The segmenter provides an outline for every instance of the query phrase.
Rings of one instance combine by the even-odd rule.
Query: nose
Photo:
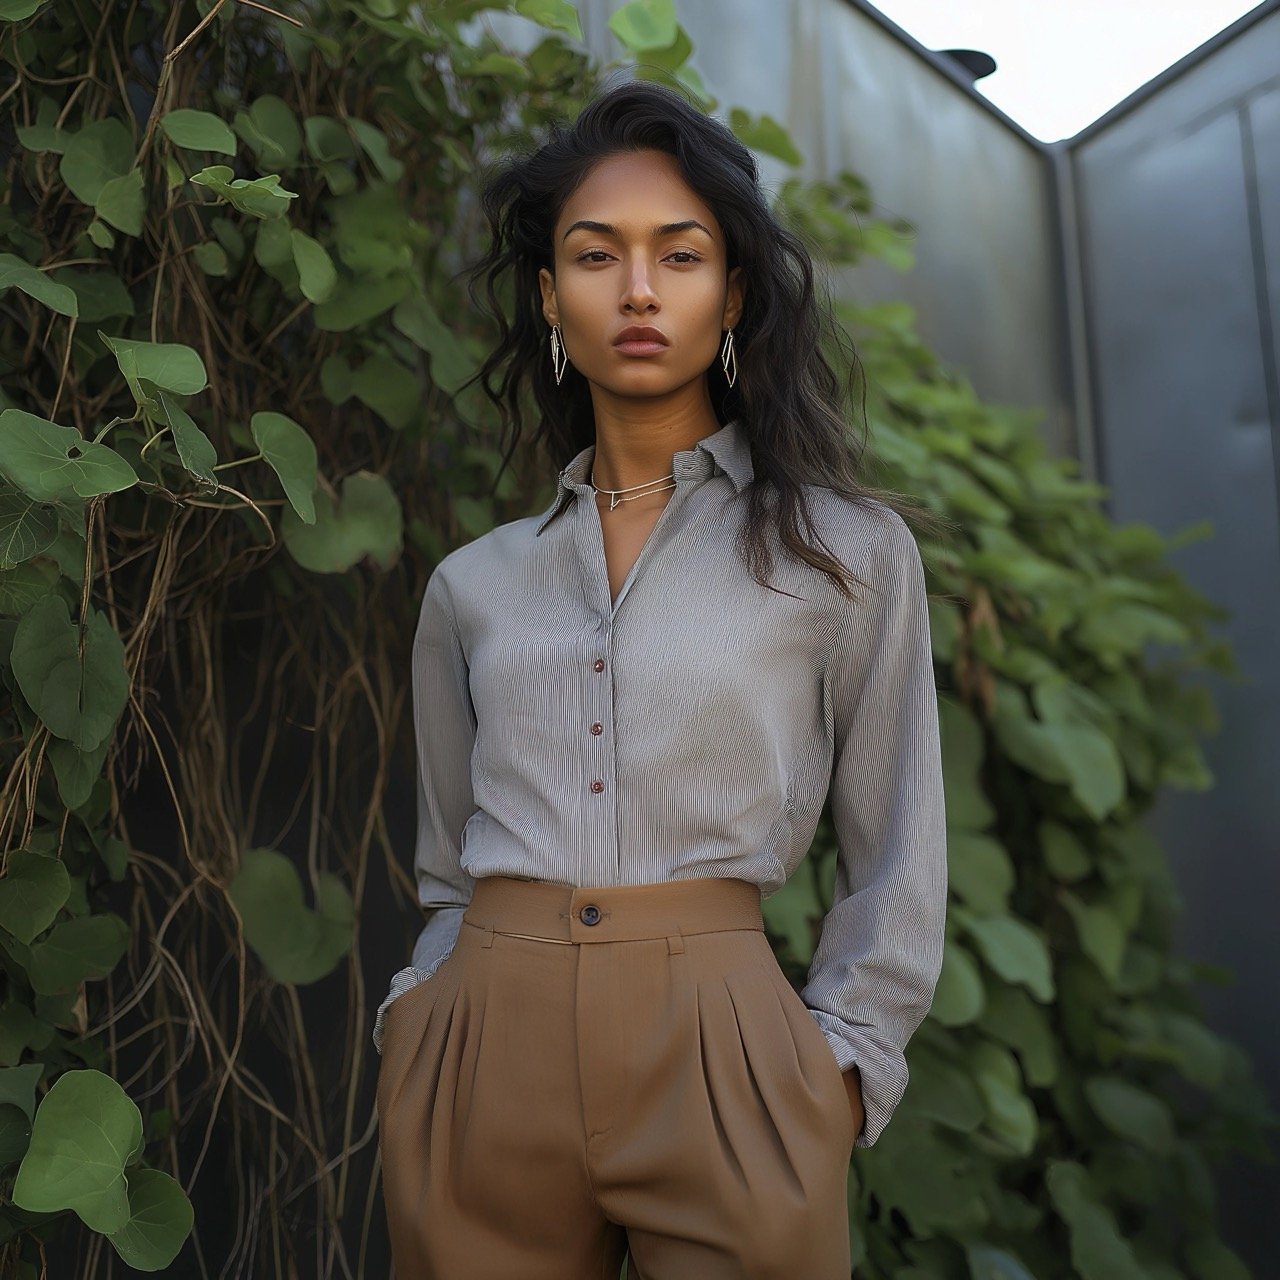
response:
[[[625,289],[621,301],[624,310],[647,310],[660,304],[652,282],[650,264],[641,257],[636,257],[628,269]]]

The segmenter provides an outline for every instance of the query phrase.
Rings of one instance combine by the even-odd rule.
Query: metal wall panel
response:
[[[1238,979],[1226,988],[1200,987],[1210,1025],[1246,1048],[1273,1103],[1280,1092],[1280,1028],[1275,1017],[1277,952],[1274,906],[1280,893],[1280,676],[1275,659],[1280,625],[1280,515],[1276,503],[1280,400],[1276,378],[1280,283],[1280,6],[1260,7],[1066,143],[1080,229],[1081,290],[1092,372],[1092,412],[1101,480],[1110,487],[1109,511],[1120,521],[1142,520],[1168,535],[1208,518],[1214,536],[1177,550],[1171,559],[1203,593],[1232,612],[1225,629],[1247,681],[1242,685],[1211,677],[1206,681],[1222,714],[1222,730],[1207,746],[1217,785],[1209,793],[1162,792],[1152,825],[1170,854],[1185,903],[1177,949],[1187,959],[1228,966]],[[1274,1270],[1280,1174],[1249,1165],[1226,1171],[1219,1185],[1224,1235],[1265,1275]]]

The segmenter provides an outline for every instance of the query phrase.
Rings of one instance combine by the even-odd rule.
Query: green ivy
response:
[[[0,674],[5,682],[4,861],[0,892],[0,1273],[34,1279],[54,1238],[83,1226],[135,1270],[165,1270],[187,1246],[210,1273],[311,1274],[320,1244],[357,1275],[341,1226],[371,1212],[351,1191],[369,1125],[353,1104],[369,1064],[359,931],[373,847],[410,903],[407,859],[386,840],[381,808],[404,705],[405,638],[428,571],[443,553],[546,498],[530,458],[505,470],[487,403],[465,383],[493,342],[458,290],[456,269],[479,248],[473,184],[482,158],[575,111],[603,71],[581,54],[579,17],[568,0],[319,1],[294,14],[235,4],[0,1]],[[1072,462],[1045,456],[1035,414],[985,404],[920,343],[909,307],[839,304],[867,367],[875,479],[920,496],[959,536],[925,544],[944,736],[952,898],[944,966],[933,1010],[909,1050],[911,1084],[892,1125],[850,1164],[849,1213],[860,1277],[1233,1277],[1246,1272],[1216,1233],[1210,1169],[1234,1150],[1263,1159],[1262,1129],[1274,1123],[1241,1052],[1202,1025],[1190,985],[1212,974],[1173,952],[1177,892],[1143,820],[1161,788],[1212,785],[1196,738],[1216,725],[1197,673],[1236,670],[1204,624],[1223,615],[1166,565],[1170,544],[1146,525],[1113,526]],[[911,266],[909,225],[878,218],[864,182],[850,173],[830,182],[786,181],[776,204],[826,264]],[[211,1126],[231,1128],[255,1228],[211,1258],[187,1197]],[[834,841],[827,813],[811,858],[765,911],[782,963],[801,979],[834,888]],[[608,22],[636,70],[708,98],[672,0],[633,0]],[[304,723],[316,753],[292,807],[311,821],[303,857],[250,836],[280,730]],[[130,839],[132,753],[143,753],[173,807],[174,845],[151,850]],[[299,991],[339,974],[353,991],[342,1060],[332,1054],[333,1013],[309,1027]],[[797,167],[804,160],[778,121],[732,107],[728,123],[750,147]],[[247,669],[272,740],[239,741],[221,674]],[[226,602],[250,599],[274,624],[256,661],[231,646]],[[518,57],[472,22],[490,10],[519,13],[543,30]],[[270,1096],[248,1035],[267,1027],[291,1068],[294,1093]],[[322,1208],[321,1241],[291,1238],[289,1207],[304,1194]],[[159,711],[158,650],[172,663],[178,730]],[[374,743],[376,785],[347,759]]]

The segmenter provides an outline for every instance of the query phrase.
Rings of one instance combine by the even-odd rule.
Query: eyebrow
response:
[[[692,218],[681,221],[656,225],[651,228],[651,235],[656,238],[692,229],[700,229],[710,238],[714,239],[713,233],[701,222]],[[619,234],[618,230],[613,224],[587,219],[579,219],[569,226],[561,239],[566,239],[571,232],[578,229],[584,229],[614,236]]]

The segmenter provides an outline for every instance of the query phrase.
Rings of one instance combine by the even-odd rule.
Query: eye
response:
[[[703,260],[700,256],[690,251],[682,251],[676,251],[670,255],[672,258],[681,257],[690,262],[699,262]]]
[[[578,261],[585,261],[594,258],[607,257],[608,255],[603,251],[595,250],[597,251],[586,251],[578,255],[575,260]]]

